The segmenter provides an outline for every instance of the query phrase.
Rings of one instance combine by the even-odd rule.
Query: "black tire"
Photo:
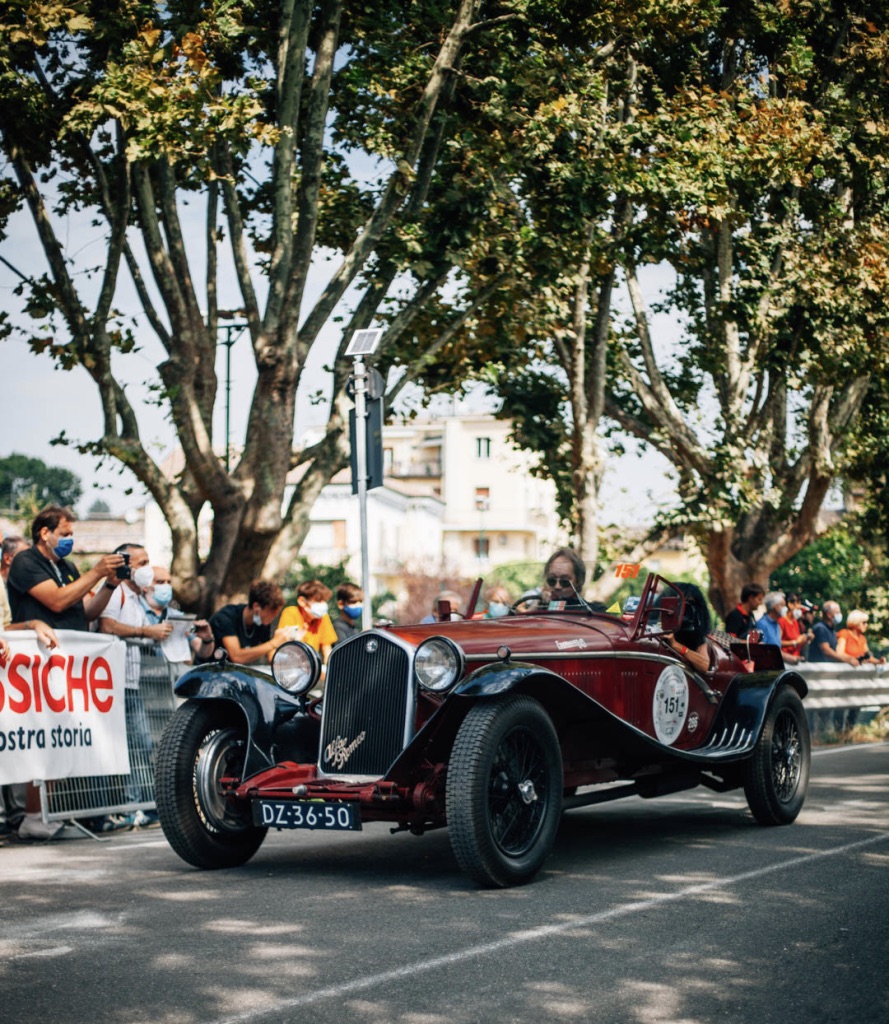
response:
[[[744,787],[745,795],[751,811],[758,822],[766,826],[791,824],[800,813],[806,797],[810,767],[811,745],[806,715],[799,694],[789,686],[782,686],[775,695],[767,714],[762,733],[746,768]]]
[[[262,844],[268,829],[252,824],[249,805],[242,806],[223,791],[219,784],[220,778],[240,778],[243,770],[247,739],[246,725],[237,719],[237,711],[212,703],[188,702],[177,709],[166,728],[159,745],[155,780],[157,807],[162,828],[171,846],[182,859],[195,867],[213,869],[237,866],[246,863]]]
[[[542,706],[532,698],[516,695],[474,705],[461,725],[454,743],[447,772],[446,808],[451,844],[458,863],[477,883],[489,887],[504,887],[527,883],[540,869],[551,850],[560,821],[563,783],[561,748],[555,728]]]

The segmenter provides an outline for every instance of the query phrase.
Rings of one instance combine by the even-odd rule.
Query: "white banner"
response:
[[[126,735],[125,702],[125,643],[108,635],[58,629],[59,647],[51,651],[41,645],[32,631],[14,631],[1,634],[10,646],[10,656],[0,662],[0,784],[100,775],[128,774],[130,769]]]

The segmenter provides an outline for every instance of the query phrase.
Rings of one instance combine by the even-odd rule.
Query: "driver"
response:
[[[551,555],[544,568],[544,582],[545,586],[543,594],[545,602],[561,602],[578,605],[582,603],[581,593],[586,577],[586,568],[578,553],[570,548],[560,548]]]
[[[707,672],[710,668],[710,653],[707,641],[707,636],[711,629],[710,615],[703,594],[696,585],[689,583],[674,583],[675,588],[680,590],[685,600],[682,623],[675,633],[666,633],[662,635],[663,641],[675,652],[684,658],[696,671]]]

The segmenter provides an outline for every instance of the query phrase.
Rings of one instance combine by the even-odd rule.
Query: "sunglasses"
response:
[[[573,579],[564,577],[548,576],[545,581],[548,587],[553,588],[573,588],[574,583]]]

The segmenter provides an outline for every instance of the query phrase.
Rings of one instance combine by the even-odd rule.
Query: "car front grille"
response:
[[[323,775],[381,778],[401,752],[412,733],[415,699],[409,650],[386,635],[375,632],[367,632],[335,646],[329,658],[324,692],[321,737],[318,769]]]

